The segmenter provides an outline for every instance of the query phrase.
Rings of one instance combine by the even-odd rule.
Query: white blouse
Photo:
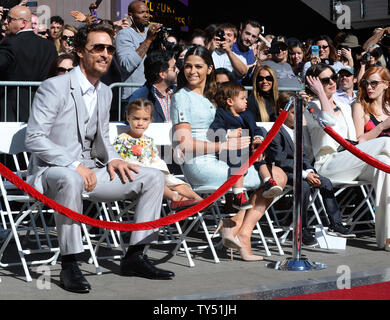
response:
[[[307,122],[307,129],[310,137],[312,150],[315,160],[315,168],[318,169],[326,162],[330,155],[337,151],[339,145],[333,138],[324,131],[317,121],[313,119],[312,115],[306,110],[304,115]],[[351,107],[338,101],[337,106],[342,110],[338,116],[331,115],[335,118],[336,122],[332,127],[332,129],[344,138],[356,141],[356,132],[353,121]],[[321,110],[321,105],[318,99],[312,101],[315,106],[319,110]]]

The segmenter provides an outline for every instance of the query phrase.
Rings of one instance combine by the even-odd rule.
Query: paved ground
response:
[[[319,271],[280,271],[267,268],[267,263],[282,261],[291,256],[291,242],[287,241],[283,246],[285,256],[279,256],[275,246],[271,246],[271,256],[260,262],[243,262],[236,253],[232,262],[225,249],[216,250],[221,261],[218,265],[214,263],[209,249],[194,252],[195,267],[189,268],[187,259],[182,252],[172,258],[168,253],[171,248],[168,244],[149,249],[149,255],[154,262],[163,268],[174,271],[177,276],[172,280],[161,281],[130,277],[119,276],[119,260],[100,260],[103,275],[96,275],[94,266],[87,263],[88,257],[86,253],[81,268],[93,288],[89,294],[79,295],[66,292],[59,287],[60,264],[44,268],[46,277],[37,270],[38,266],[29,267],[34,281],[26,283],[23,271],[20,267],[0,268],[0,299],[47,300],[67,299],[88,300],[139,300],[170,299],[191,300],[212,299],[237,300],[268,299],[291,295],[334,289],[341,285],[348,285],[351,274],[352,286],[377,282],[390,281],[390,253],[376,248],[375,239],[371,233],[352,240],[348,240],[346,250],[328,250],[315,248],[303,249],[302,254],[313,262],[320,262],[327,265],[326,269]],[[256,254],[265,254],[261,245],[254,245]],[[194,238],[194,242],[200,241]]]

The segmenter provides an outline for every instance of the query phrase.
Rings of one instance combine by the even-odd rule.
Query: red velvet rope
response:
[[[55,211],[70,218],[75,221],[96,227],[120,231],[134,231],[156,229],[162,226],[173,224],[195,214],[210,205],[228,191],[264,151],[280,129],[286,118],[288,113],[287,111],[282,111],[262,143],[244,165],[220,187],[212,194],[198,204],[169,216],[164,217],[154,221],[138,223],[124,223],[98,220],[81,214],[69,209],[40,193],[2,164],[0,162],[0,174],[6,179],[12,183],[18,188],[36,200],[51,208]]]
[[[390,173],[390,166],[382,162],[367,154],[346,140],[336,132],[328,125],[324,128],[324,131],[328,134],[341,145],[347,150],[353,154],[360,159],[372,166],[384,172],[389,173]]]

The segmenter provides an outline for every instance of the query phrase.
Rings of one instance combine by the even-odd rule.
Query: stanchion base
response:
[[[301,259],[299,260],[291,258],[289,258],[281,262],[276,262],[270,263],[266,265],[267,268],[276,270],[285,271],[307,271],[322,270],[327,268],[327,265],[321,263],[315,262],[311,262],[307,259]]]

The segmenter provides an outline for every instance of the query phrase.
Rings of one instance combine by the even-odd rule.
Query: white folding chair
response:
[[[375,211],[373,195],[374,190],[373,185],[365,181],[348,181],[332,180],[332,184],[336,190],[335,194],[338,198],[343,220],[350,228],[351,232],[358,233],[369,231],[373,231],[375,227],[368,227],[375,224]],[[367,229],[354,230],[359,225],[368,225]],[[360,202],[358,202],[357,196],[361,196]],[[347,208],[353,211],[352,212],[348,212]]]
[[[0,249],[0,262],[4,255],[5,251],[9,245],[11,240],[14,239],[21,262],[11,263],[0,263],[0,266],[5,267],[22,264],[28,282],[32,280],[27,265],[45,264],[50,263],[54,265],[56,262],[60,252],[58,246],[54,247],[51,240],[52,231],[55,231],[55,227],[49,228],[46,224],[45,218],[43,214],[43,207],[41,203],[20,191],[10,183],[2,178],[0,182],[1,195],[5,210],[1,212],[3,221],[5,215],[9,223],[5,222],[6,228],[8,225],[11,231]],[[12,155],[15,162],[16,174],[23,179],[26,175],[26,171],[23,171],[17,160],[18,155],[22,153],[27,165],[28,159],[24,144],[26,127],[26,123],[3,123],[0,127],[0,135],[2,138],[0,141],[0,153]],[[19,236],[27,237],[32,232],[38,248],[39,249],[24,249]],[[101,274],[100,268],[94,255],[92,244],[86,231],[86,227],[82,223],[82,228],[87,244],[83,247],[89,250],[94,259],[97,274]],[[39,260],[27,261],[24,256],[39,253],[54,253],[51,257],[45,260]],[[35,222],[39,216],[42,226],[42,230],[38,228]],[[11,204],[19,204],[17,211],[13,209]],[[53,214],[53,210],[46,210],[47,213]],[[15,220],[13,215],[17,215]],[[25,218],[30,218],[27,222]],[[45,244],[41,239],[42,236]]]
[[[4,205],[1,212],[3,227],[10,231],[6,239],[0,249],[0,267],[8,267],[22,265],[27,281],[33,281],[27,265],[46,264],[50,263],[55,264],[59,254],[59,248],[53,246],[47,225],[44,219],[41,203],[20,191],[11,183],[1,177],[0,181],[1,199]],[[26,126],[24,123],[3,123],[0,129],[0,136],[2,137],[0,143],[0,154],[12,155],[16,170],[15,174],[21,178],[25,178],[25,172],[19,163],[18,159],[18,155],[24,153],[23,157],[27,166],[28,162],[28,158],[25,152],[24,141]],[[20,262],[2,262],[6,249],[14,238]],[[27,261],[26,256],[33,254],[51,254],[48,259]],[[37,249],[29,249],[25,248],[27,242],[32,242],[29,236],[32,231],[34,243]],[[42,228],[38,228],[36,223],[39,216],[42,224]],[[25,241],[20,241],[22,237]]]

